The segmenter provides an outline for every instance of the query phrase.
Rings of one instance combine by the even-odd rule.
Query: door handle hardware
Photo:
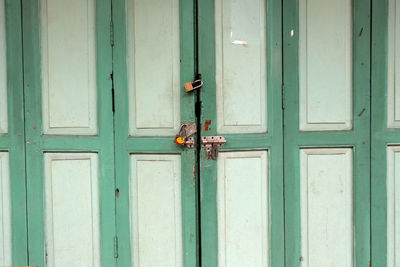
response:
[[[226,139],[222,136],[203,136],[201,142],[201,147],[205,147],[206,151],[206,159],[209,160],[211,159],[216,160],[218,156],[218,148],[222,146],[226,143]]]

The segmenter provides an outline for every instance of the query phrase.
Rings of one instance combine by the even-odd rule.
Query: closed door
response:
[[[198,266],[197,253],[198,247],[196,190],[197,180],[196,149],[184,147],[173,142],[179,132],[182,122],[196,123],[195,110],[196,92],[186,93],[183,84],[193,79],[194,67],[194,1],[123,0],[113,2],[114,47],[115,137],[115,154],[116,194],[118,250],[117,266]]]
[[[370,99],[370,1],[323,1],[301,0],[299,1],[285,1],[284,6],[284,24],[283,29],[284,49],[284,148],[285,194],[285,227],[286,261],[287,266],[368,266],[370,262]]]
[[[372,220],[372,261],[378,266],[398,266],[400,261],[399,238],[399,220],[400,216],[399,203],[399,147],[400,143],[399,126],[399,73],[398,69],[399,59],[399,29],[400,3],[396,0],[372,1],[373,10],[372,19],[373,24],[372,41],[372,91],[371,138],[372,142],[371,155],[371,160]]]
[[[115,228],[115,210],[114,147],[112,97],[112,50],[109,31],[111,16],[110,1],[66,1],[43,0],[41,1],[22,1],[23,35],[26,148],[26,167],[29,265],[42,266],[111,266],[115,264],[114,250]]]
[[[347,266],[395,266],[397,257],[396,167],[399,149],[396,83],[396,1],[334,0],[250,0],[246,1],[222,0],[87,0],[83,1],[39,0],[0,0],[0,60],[0,88],[0,265],[75,266]],[[182,122],[196,125],[193,147],[174,143],[175,137],[180,133]],[[187,93],[183,84],[202,78],[203,87]]]
[[[201,138],[212,136],[223,136],[227,143],[219,148],[217,159],[207,159],[206,147],[201,148],[200,158],[200,197],[201,261],[203,266],[284,266],[283,203],[283,173],[282,98],[281,1],[269,1],[259,0],[243,1],[218,0],[214,1],[198,1],[199,70],[205,83],[200,92],[201,120],[200,118]]]

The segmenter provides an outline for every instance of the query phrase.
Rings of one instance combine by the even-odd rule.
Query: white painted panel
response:
[[[155,136],[176,135],[180,122],[180,69],[179,0],[129,0],[127,6],[127,16],[128,20],[127,31],[128,69],[129,103],[129,116],[130,134],[136,136]]]
[[[215,15],[216,69],[217,99],[217,124],[218,132],[225,133],[259,133],[267,131],[266,56],[266,31],[265,0],[252,0],[246,1],[224,0],[215,0]]]
[[[353,88],[352,67],[352,34],[353,30],[352,21],[352,0],[335,1],[329,0],[299,0],[300,21],[299,34],[299,68],[300,90],[300,130],[308,131],[348,130],[352,128],[352,92]]]
[[[387,149],[387,261],[388,267],[393,267],[400,266],[400,146],[389,146]]]
[[[41,49],[43,125],[44,134],[73,135],[93,135],[97,133],[97,103],[95,29],[95,0],[73,0],[69,1],[59,0],[41,0]]]
[[[178,155],[138,155],[131,155],[130,201],[131,205],[131,232],[132,266],[155,266],[176,267],[183,266],[182,222],[181,197],[181,157]]]
[[[301,214],[302,267],[333,266],[349,267],[353,266],[353,183],[353,171],[352,148],[322,148],[320,149],[301,149],[300,156]]]
[[[400,61],[400,0],[389,0],[388,3],[389,7],[388,12],[388,103],[388,116],[387,114],[389,128],[400,128],[400,75],[399,71]]]
[[[10,192],[9,157],[8,152],[0,152],[0,266],[10,266],[12,263],[12,252],[11,221],[11,203]]]
[[[46,259],[48,267],[69,266],[94,267],[100,267],[99,193],[98,155],[94,153],[45,153],[44,159],[45,171],[45,233]]]
[[[257,267],[265,267],[269,266],[269,226],[268,209],[269,205],[268,184],[268,160],[266,151],[250,151],[248,152],[227,152],[219,153],[218,160],[218,187],[217,191],[218,213],[218,267],[248,266]]]
[[[6,69],[7,67],[6,52],[6,48],[5,15],[5,4],[4,0],[0,0],[0,134],[4,134],[8,132],[7,104],[7,73]]]

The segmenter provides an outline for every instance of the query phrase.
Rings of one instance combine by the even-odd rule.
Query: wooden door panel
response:
[[[268,266],[270,256],[268,252],[269,250],[270,231],[269,220],[269,201],[268,174],[270,170],[268,166],[268,155],[267,151],[248,151],[244,152],[221,152],[218,157],[217,195],[218,211],[218,267],[233,266],[246,266],[263,267]]]
[[[132,266],[146,266],[153,265],[177,267],[183,266],[182,222],[181,167],[181,155],[148,155],[132,154],[130,157],[131,170],[130,181],[130,200],[131,206],[130,210],[132,255]]]
[[[400,165],[400,146],[389,146],[387,149],[387,229],[386,233],[381,233],[387,235],[387,266],[396,266],[400,259],[400,253],[398,252],[398,248],[400,244],[399,224],[400,220],[400,211],[399,207],[400,203],[399,169]]]
[[[217,124],[218,132],[223,133],[265,133],[267,129],[267,99],[266,88],[267,84],[266,80],[267,76],[266,69],[266,32],[265,1],[259,0],[245,1],[247,2],[223,1],[220,0],[215,2],[215,30],[216,72],[215,76],[216,82],[217,104]]]
[[[0,152],[0,210],[1,217],[0,222],[0,237],[1,235],[0,244],[0,265],[12,265],[12,245],[11,210],[10,173],[9,158],[9,152]]]
[[[290,36],[299,34],[299,70],[300,110],[300,130],[305,131],[348,130],[352,128],[352,106],[353,101],[352,92],[353,86],[352,49],[353,45],[352,34],[353,17],[352,12],[352,1],[324,1],[302,0],[299,4],[299,32],[289,32]]]
[[[6,134],[8,131],[7,103],[7,60],[1,60],[0,65],[0,134]],[[4,59],[8,58],[6,56],[7,51],[6,50],[6,30],[5,7],[5,1],[1,0],[0,3],[0,58]]]
[[[44,134],[83,135],[94,135],[98,134],[97,111],[96,54],[95,0],[77,1],[72,1],[40,0],[41,63],[43,129]]]
[[[170,136],[175,134],[179,131],[180,121],[180,36],[179,1],[175,0],[163,1],[156,1],[138,0],[134,1],[127,1],[127,66],[127,73],[129,96],[129,134],[133,136]]]
[[[100,266],[100,229],[98,157],[96,153],[45,153],[44,158],[44,188],[45,208],[44,212],[45,222],[46,266],[66,266],[70,265],[79,266]]]
[[[397,69],[400,63],[400,48],[399,44],[400,40],[400,5],[398,1],[394,0],[388,0],[388,17],[387,46],[387,80],[387,120],[388,128],[395,129],[400,127],[400,76],[398,73]]]
[[[353,238],[354,234],[353,223],[353,161],[351,148],[309,148],[300,150],[300,176],[301,226],[302,248],[302,265],[307,266],[332,266],[337,265],[350,267],[353,266]]]

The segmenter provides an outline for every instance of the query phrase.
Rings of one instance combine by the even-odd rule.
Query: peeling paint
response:
[[[210,126],[211,124],[211,120],[206,120],[205,123],[205,131],[207,131],[211,130]]]

